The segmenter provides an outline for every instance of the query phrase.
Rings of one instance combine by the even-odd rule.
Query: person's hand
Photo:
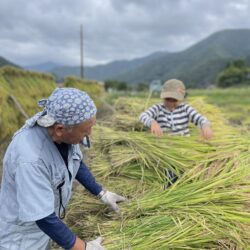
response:
[[[73,247],[72,246],[71,250],[83,250],[84,249],[85,250],[86,248],[86,242],[85,242],[78,237],[76,237],[76,240]]]
[[[119,208],[117,204],[117,202],[121,202],[126,200],[126,198],[122,196],[118,195],[115,193],[108,191],[101,191],[100,196],[101,201],[105,204],[111,207],[115,212],[119,213]]]
[[[90,241],[86,243],[86,247],[85,250],[105,250],[105,248],[101,246],[102,241],[102,237],[98,237],[98,238],[92,241]]]
[[[203,138],[208,140],[212,138],[213,134],[211,127],[208,125],[203,125],[201,131],[202,136]]]
[[[151,125],[151,133],[156,136],[159,137],[161,137],[163,134],[163,132],[159,124],[155,121],[153,121]]]

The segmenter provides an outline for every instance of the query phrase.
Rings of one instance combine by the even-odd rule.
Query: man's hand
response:
[[[101,246],[102,238],[103,237],[98,237],[98,238],[92,241],[86,243],[86,248],[84,249],[89,250],[105,250],[105,248]]]
[[[117,204],[117,202],[121,202],[126,200],[126,198],[122,196],[118,195],[115,193],[108,191],[104,191],[103,189],[99,195],[100,198],[103,203],[111,207],[115,212],[119,213],[119,208]]]
[[[74,245],[71,249],[72,250],[105,250],[105,248],[101,246],[101,243],[103,239],[101,238],[103,237],[98,237],[98,238],[92,241],[86,242],[82,241],[81,239],[77,237]]]
[[[86,248],[86,243],[82,240],[80,238],[76,237],[76,240],[73,247],[72,246],[71,250],[83,250],[84,249],[85,250]]]
[[[163,132],[159,124],[155,121],[153,121],[151,125],[151,133],[156,136],[159,137],[161,137],[163,134]]]
[[[203,138],[208,140],[212,138],[213,134],[211,127],[208,125],[203,125],[201,131],[202,136]]]

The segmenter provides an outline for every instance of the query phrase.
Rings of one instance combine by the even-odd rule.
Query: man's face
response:
[[[85,136],[87,136],[91,135],[93,124],[94,126],[96,122],[96,118],[94,117],[92,117],[92,118],[82,123],[73,126],[68,128],[69,127],[64,127],[62,131],[61,139],[61,143],[62,142],[69,144],[77,144],[81,142]]]

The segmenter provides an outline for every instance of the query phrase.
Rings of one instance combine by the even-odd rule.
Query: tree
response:
[[[229,87],[241,84],[250,84],[250,68],[246,66],[245,62],[242,60],[237,60],[230,62],[222,72],[217,76],[217,80],[216,82],[218,87]]]
[[[123,91],[127,90],[128,87],[126,82],[119,81],[115,80],[106,80],[104,84],[104,87],[107,92],[110,89],[116,90]]]
[[[117,90],[124,91],[128,90],[127,89],[127,83],[125,82],[118,82]]]

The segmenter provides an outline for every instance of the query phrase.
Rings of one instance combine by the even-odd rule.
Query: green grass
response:
[[[192,97],[199,96],[204,96],[206,101],[211,104],[218,105],[222,110],[231,123],[232,124],[238,126],[242,126],[249,130],[250,128],[250,88],[236,88],[220,89],[214,88],[216,89],[200,90],[190,90],[188,95]]]
[[[218,89],[218,88],[202,90],[198,89],[194,89],[189,91],[188,92],[190,96],[205,96],[208,102],[224,107],[236,105],[245,105],[249,106],[250,104],[250,97],[249,99],[250,91],[250,87],[248,88],[238,88]]]

